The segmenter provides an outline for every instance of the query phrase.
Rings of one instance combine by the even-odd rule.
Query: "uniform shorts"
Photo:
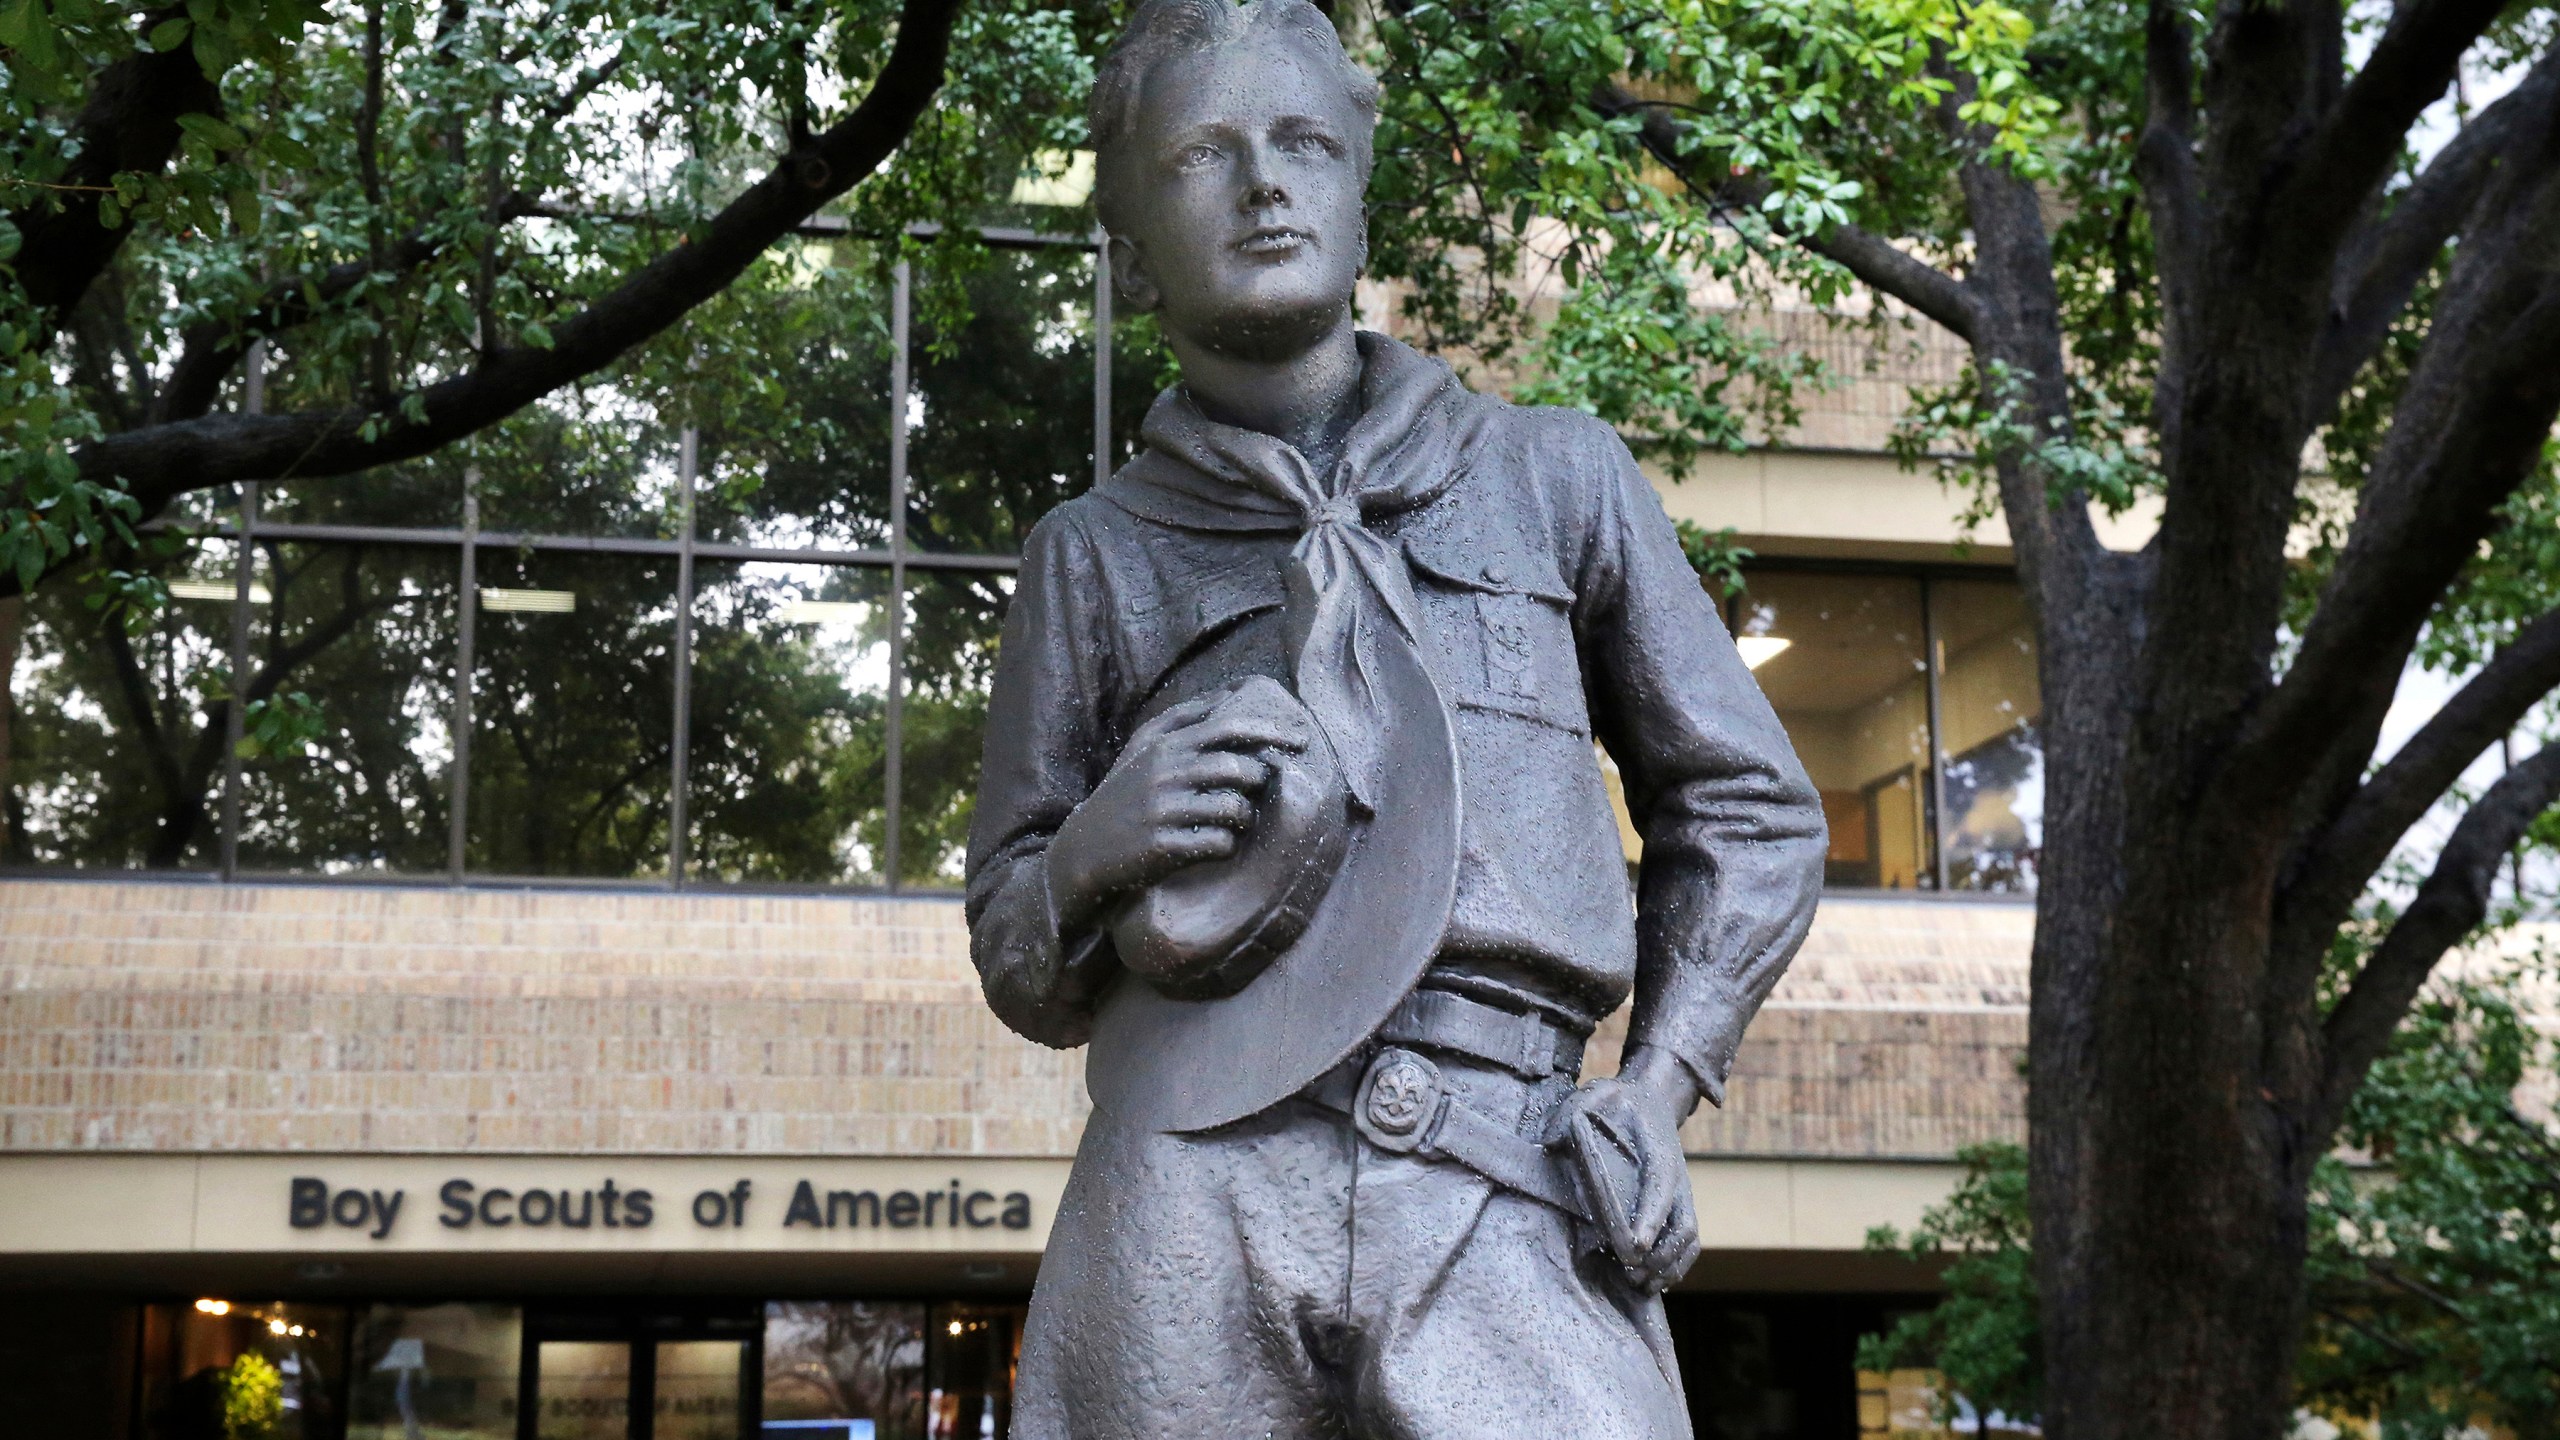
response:
[[[1510,1440],[1525,1436],[1587,1436],[1618,1440],[1690,1440],[1692,1432],[1659,1300],[1627,1287],[1613,1262],[1578,1245],[1575,1220],[1453,1163],[1377,1149],[1342,1114],[1295,1097],[1244,1121],[1198,1134],[1149,1133],[1096,1121],[1087,1129],[1042,1264],[1020,1355],[1013,1433],[1025,1440]],[[1533,1083],[1461,1058],[1434,1056],[1457,1099],[1532,1136],[1572,1086],[1562,1078]]]

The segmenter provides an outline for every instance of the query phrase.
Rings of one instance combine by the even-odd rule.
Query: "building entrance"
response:
[[[516,1440],[753,1440],[760,1432],[761,1310],[532,1310],[527,1311]]]

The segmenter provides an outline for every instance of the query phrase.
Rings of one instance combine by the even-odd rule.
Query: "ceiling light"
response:
[[[268,1327],[272,1335],[281,1336],[287,1335],[288,1323],[281,1319],[273,1319],[268,1322]]]
[[[1748,669],[1756,670],[1791,647],[1792,640],[1768,636],[1742,636],[1734,642]]]
[[[494,612],[540,613],[555,614],[573,612],[576,608],[576,592],[563,590],[480,587],[478,594],[481,606]]]
[[[228,577],[189,577],[174,578],[166,583],[168,592],[173,599],[230,603],[237,597],[237,581]],[[248,590],[251,604],[268,604],[272,597],[267,586],[253,582]]]
[[[777,618],[782,624],[836,624],[857,623],[866,618],[873,607],[863,602],[829,601],[799,599],[785,603],[779,611]]]

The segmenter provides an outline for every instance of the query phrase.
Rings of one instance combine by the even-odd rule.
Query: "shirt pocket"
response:
[[[1551,558],[1540,549],[1483,537],[1432,532],[1408,534],[1403,541],[1417,581],[1416,591],[1435,636],[1442,679],[1457,705],[1529,719],[1585,737],[1590,728],[1571,617],[1572,593],[1560,582]]]
[[[1255,616],[1281,609],[1286,601],[1285,585],[1275,565],[1259,555],[1211,572],[1157,576],[1156,583],[1135,589],[1118,603],[1118,627],[1127,649],[1141,713],[1151,713],[1169,701],[1165,691],[1186,688],[1170,684],[1186,662],[1216,647],[1223,637]]]

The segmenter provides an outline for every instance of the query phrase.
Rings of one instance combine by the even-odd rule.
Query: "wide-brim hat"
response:
[[[1320,744],[1275,763],[1273,785],[1238,856],[1179,873],[1119,916],[1111,931],[1125,968],[1100,1002],[1088,1057],[1087,1082],[1098,1120],[1173,1132],[1209,1129],[1253,1114],[1298,1092],[1365,1043],[1420,978],[1439,948],[1455,895],[1460,817],[1456,742],[1449,710],[1417,652],[1390,646],[1374,682],[1392,751],[1372,809],[1344,808],[1341,776]],[[1150,976],[1188,967],[1175,961],[1198,962],[1209,983],[1166,986]]]
[[[1234,688],[1211,714],[1251,713],[1273,728],[1307,737],[1301,748],[1270,746],[1256,752],[1269,777],[1256,796],[1254,822],[1239,835],[1237,853],[1225,859],[1195,863],[1152,885],[1122,906],[1110,923],[1110,936],[1122,966],[1166,995],[1179,1000],[1212,1000],[1232,995],[1247,985],[1303,935],[1333,881],[1350,842],[1349,790],[1320,725],[1291,691],[1269,677],[1255,677]]]

